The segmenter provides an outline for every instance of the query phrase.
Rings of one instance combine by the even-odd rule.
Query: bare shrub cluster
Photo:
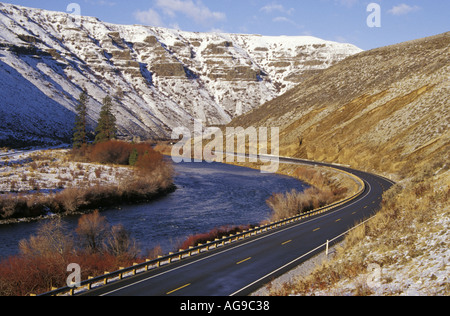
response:
[[[99,163],[104,164],[129,165],[152,170],[160,166],[161,162],[163,161],[163,157],[159,152],[155,151],[151,145],[146,143],[132,143],[115,140],[110,140],[110,141],[98,143],[92,146],[86,146],[79,149],[73,149],[71,155],[74,160]],[[133,163],[131,163],[132,159],[131,159],[135,154],[135,159]]]
[[[171,173],[169,170],[161,169],[154,173],[144,173],[138,174],[118,185],[100,186],[95,186],[87,188],[68,188],[58,193],[27,195],[9,195],[3,196],[0,200],[0,218],[4,219],[17,218],[29,218],[43,216],[49,212],[67,215],[80,211],[126,203],[133,203],[144,202],[173,191],[173,187],[171,178],[167,178]]]
[[[249,225],[245,226],[224,226],[219,228],[215,228],[210,231],[206,233],[202,233],[189,236],[181,245],[179,249],[185,250],[189,248],[189,247],[193,247],[222,238],[231,235],[229,234],[234,234],[242,232],[242,231],[251,229],[254,226]]]
[[[134,144],[117,141],[109,141],[89,147],[85,146],[79,149],[74,149],[69,156],[76,161],[94,163],[122,165],[129,166],[131,156],[134,155],[134,167],[126,167],[130,171],[124,172],[118,178],[116,172],[116,181],[105,182],[84,180],[81,184],[77,182],[65,188],[63,184],[60,185],[61,189],[53,192],[45,193],[38,192],[25,194],[21,193],[15,193],[0,195],[0,219],[7,219],[37,217],[51,212],[59,214],[71,214],[75,212],[131,202],[143,202],[168,193],[174,191],[172,165],[167,161],[148,144]],[[83,170],[72,170],[72,180],[83,175]],[[103,168],[95,166],[95,178],[102,177]]]
[[[266,202],[272,211],[271,221],[276,221],[302,214],[318,208],[320,208],[344,198],[349,188],[339,186],[339,184],[333,181],[328,177],[317,170],[305,167],[299,167],[293,172],[294,176],[312,185],[312,187],[308,188],[301,192],[294,189],[290,192],[273,194]]]
[[[272,215],[271,219],[274,221],[278,221],[287,218],[302,214],[327,205],[333,203],[341,198],[328,190],[320,190],[316,188],[309,188],[302,192],[299,192],[295,189],[290,192],[273,194],[266,202],[272,210]]]
[[[106,271],[114,271],[123,266],[130,266],[135,262],[144,261],[138,257],[139,249],[135,241],[121,225],[110,226],[104,218],[96,211],[91,214],[83,215],[79,220],[78,226],[74,232],[68,230],[62,221],[58,219],[46,222],[41,225],[36,234],[20,242],[20,255],[10,257],[0,262],[0,296],[24,296],[32,293],[36,294],[45,292],[54,287],[62,287],[66,285],[67,271],[67,264],[76,263],[80,265],[83,279],[102,274]]]

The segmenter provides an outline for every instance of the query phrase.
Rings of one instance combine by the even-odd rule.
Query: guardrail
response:
[[[289,225],[310,217],[318,215],[345,204],[359,197],[365,190],[365,184],[362,179],[345,171],[337,169],[337,171],[346,173],[354,178],[359,182],[361,186],[358,192],[352,196],[324,207],[289,218],[274,222],[245,231],[199,245],[185,250],[181,250],[176,253],[170,253],[165,256],[159,257],[155,259],[113,272],[107,272],[103,275],[91,278],[81,282],[78,288],[68,286],[50,291],[39,295],[40,296],[72,295],[90,290],[96,287],[104,285],[116,281],[161,267],[202,253],[252,237]]]
[[[337,236],[332,239],[327,241],[314,249],[313,249],[299,257],[288,263],[262,278],[257,280],[236,292],[231,294],[230,296],[235,296],[250,287],[264,279],[267,279],[281,270],[285,269],[287,267],[295,265],[297,262],[305,257],[315,253],[319,251],[320,249],[325,248],[325,255],[328,259],[329,251],[330,247],[339,242],[339,239],[346,235],[357,228],[365,224],[370,221],[373,217],[370,218],[351,228],[345,232]]]

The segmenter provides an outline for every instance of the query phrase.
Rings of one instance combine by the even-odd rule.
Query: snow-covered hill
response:
[[[325,41],[314,37],[271,37],[252,35],[186,32],[154,27],[116,25],[102,22],[92,17],[81,17],[74,19],[73,15],[0,3],[0,144],[42,141],[46,143],[71,138],[76,101],[82,89],[86,88],[90,97],[88,113],[92,129],[98,117],[102,99],[110,94],[114,99],[120,134],[128,136],[138,136],[142,138],[168,138],[173,127],[190,126],[195,118],[202,121],[206,125],[223,125],[235,117],[251,110],[287,91],[310,75],[328,67],[349,56],[362,51],[353,45]]]

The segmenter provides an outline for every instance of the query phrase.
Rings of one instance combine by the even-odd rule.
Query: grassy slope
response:
[[[427,263],[431,253],[428,247],[420,247],[417,235],[437,239],[445,233],[449,211],[448,205],[450,178],[448,163],[450,150],[450,118],[448,73],[450,66],[449,62],[450,32],[432,37],[376,49],[353,56],[311,78],[282,96],[231,122],[230,126],[257,126],[280,127],[280,151],[281,155],[348,164],[355,168],[389,176],[400,183],[394,190],[385,196],[383,209],[373,222],[348,238],[347,246],[333,263],[328,264],[313,275],[311,280],[288,286],[278,294],[298,293],[303,294],[342,294],[408,294],[408,289],[419,280],[424,285],[416,291],[420,294],[449,294],[448,277],[429,276],[425,282],[417,267],[418,258]],[[399,282],[397,287],[386,289],[386,284],[394,283],[391,276],[386,272],[378,289],[369,289],[364,282],[339,290],[334,286],[355,280],[357,275],[364,275],[370,261],[379,263],[385,271],[406,269],[403,282]],[[444,262],[448,262],[448,239],[434,245]],[[392,251],[397,250],[405,256],[391,261]],[[438,271],[444,271],[448,276],[448,263]],[[370,250],[366,247],[370,239]]]
[[[415,168],[417,163],[427,162],[438,157],[443,161],[450,145],[448,86],[450,32],[434,37],[377,49],[353,56],[315,76],[286,94],[231,122],[230,126],[264,126],[281,127],[280,148],[281,154],[324,161],[345,163],[357,168],[406,176],[411,173],[411,159]]]

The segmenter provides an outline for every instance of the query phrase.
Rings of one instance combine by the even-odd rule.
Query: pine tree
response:
[[[75,124],[73,138],[73,148],[80,148],[87,144],[87,103],[88,97],[85,90],[79,95],[78,105],[76,109],[77,114],[75,120]]]
[[[100,117],[98,123],[98,125],[95,131],[96,132],[95,143],[105,142],[106,141],[111,140],[116,138],[116,119],[112,111],[112,100],[110,96],[106,96],[103,101],[103,105],[100,113]]]
[[[131,166],[135,166],[137,162],[138,158],[138,152],[136,148],[134,148],[129,157],[129,165]]]

